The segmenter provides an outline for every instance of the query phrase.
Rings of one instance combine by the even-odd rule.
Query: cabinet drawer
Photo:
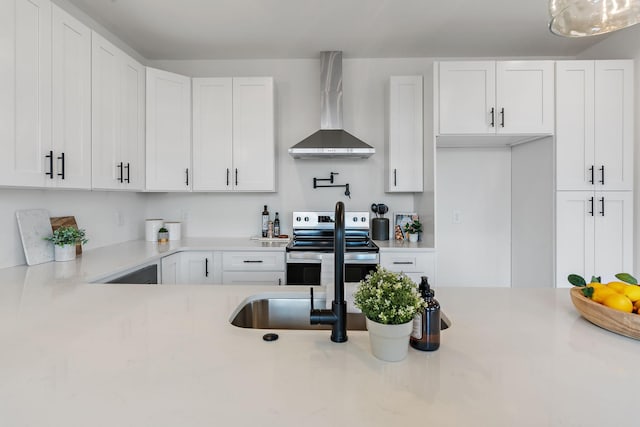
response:
[[[250,285],[284,285],[284,271],[252,271],[250,272],[223,272],[222,277],[223,284]]]
[[[412,272],[417,272],[424,273],[427,275],[433,275],[435,272],[435,253],[430,253],[403,252],[401,253],[380,253],[380,264],[385,268],[392,271],[409,273]]]
[[[223,271],[284,271],[285,267],[284,256],[284,252],[223,252]]]

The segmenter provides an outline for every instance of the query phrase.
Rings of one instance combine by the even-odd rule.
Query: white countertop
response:
[[[229,323],[232,312],[248,296],[267,293],[308,293],[308,288],[207,285],[111,285],[82,283],[82,273],[88,277],[109,265],[123,266],[136,247],[125,244],[85,253],[74,265],[80,265],[80,276],[54,277],[60,263],[0,270],[0,426],[272,426],[404,426],[426,424],[437,426],[603,426],[632,425],[637,416],[638,357],[640,342],[605,331],[583,320],[571,305],[568,289],[436,289],[437,297],[453,326],[442,332],[440,349],[430,354],[411,349],[406,360],[396,363],[382,362],[371,356],[367,332],[350,332],[347,344],[331,343],[328,331],[277,331],[281,339],[265,343],[261,336],[268,331],[236,328]],[[140,257],[155,256],[152,248],[140,241]],[[95,251],[103,256],[102,265],[92,258]]]
[[[374,240],[375,244],[379,247],[381,251],[391,250],[398,251],[424,251],[435,252],[435,249],[426,242],[422,241],[412,243],[407,240],[395,240],[392,239],[384,241],[378,240]]]

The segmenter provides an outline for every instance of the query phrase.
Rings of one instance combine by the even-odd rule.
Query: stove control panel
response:
[[[293,212],[292,221],[293,229],[333,229],[335,221],[335,212]],[[345,212],[345,229],[369,229],[370,225],[370,219],[369,212],[363,212]]]

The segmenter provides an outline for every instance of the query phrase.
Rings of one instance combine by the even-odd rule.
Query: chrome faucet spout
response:
[[[347,314],[344,287],[344,265],[345,243],[345,210],[343,202],[337,201],[335,209],[334,238],[334,297],[331,310],[325,310],[311,309],[310,314],[310,320],[311,324],[332,324],[331,340],[334,342],[346,342],[348,339],[346,331],[347,326],[346,321]]]

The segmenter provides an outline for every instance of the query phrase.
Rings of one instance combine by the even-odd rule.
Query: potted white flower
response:
[[[52,236],[46,237],[44,239],[53,243],[54,245],[54,257],[55,261],[69,261],[75,259],[76,255],[76,245],[79,243],[84,244],[88,242],[85,236],[85,231],[86,230],[68,226],[61,226],[53,232]]]
[[[355,305],[362,311],[366,318],[366,322],[369,333],[372,352],[377,358],[387,361],[399,361],[405,358],[407,354],[415,315],[420,313],[424,310],[425,302],[419,295],[416,284],[407,276],[403,273],[393,273],[379,266],[372,272],[361,283],[354,295]]]

